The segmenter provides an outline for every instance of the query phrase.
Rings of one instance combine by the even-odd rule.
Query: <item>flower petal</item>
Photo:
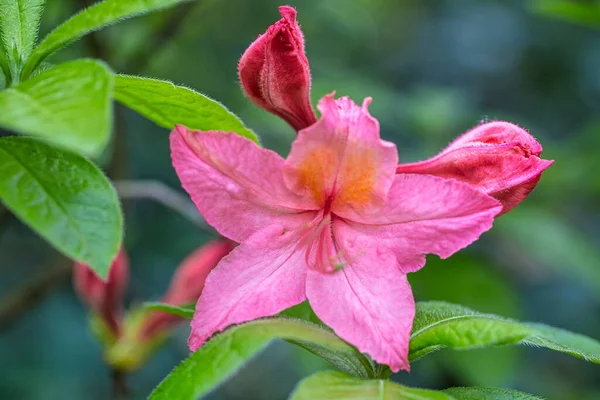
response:
[[[322,272],[312,269],[307,272],[307,296],[312,307],[319,318],[334,330],[337,335],[355,346],[362,352],[368,353],[378,363],[389,365],[392,371],[409,370],[408,355],[409,340],[415,311],[415,307],[411,289],[405,275],[399,269],[393,253],[375,240],[361,235],[352,229],[341,220],[336,220],[334,224],[334,233],[337,243],[347,255],[349,262],[344,268],[332,273]]]
[[[293,145],[285,166],[285,179],[291,189],[300,194],[310,194],[317,205],[324,207],[328,200],[333,199],[332,210],[337,213],[343,213],[346,208],[367,212],[382,207],[393,180],[398,159],[395,144],[380,140],[378,122],[369,114],[367,107],[372,99],[366,98],[361,108],[346,96],[335,101],[333,93],[324,97],[319,103],[318,107],[322,114],[322,118],[311,126],[300,131]]]
[[[490,229],[494,218],[502,209],[502,205],[496,200],[464,183],[427,175],[398,174],[388,196],[386,207],[377,214],[365,218],[359,215],[350,216],[353,221],[348,223],[367,236],[375,238],[394,252],[404,273],[413,272],[421,268],[425,263],[425,254],[432,253],[446,258],[475,241],[484,232]]]
[[[476,143],[490,145],[497,145],[511,143],[518,145],[523,151],[536,156],[540,156],[543,149],[540,143],[530,134],[522,128],[514,124],[503,121],[490,121],[479,125],[457,138],[440,153],[443,154],[468,146],[472,146]]]
[[[272,224],[274,219],[279,223],[286,226],[298,220],[298,214],[312,207],[312,202],[309,198],[305,201],[287,189],[283,181],[282,171],[284,160],[274,152],[261,148],[251,141],[235,134],[217,131],[202,132],[189,130],[182,126],[177,126],[170,136],[173,165],[184,187],[205,219],[223,235],[240,243],[255,232]]]
[[[289,231],[279,225],[273,225],[255,234],[225,257],[206,279],[205,286],[197,304],[195,314],[191,324],[192,330],[188,343],[193,352],[215,333],[223,330],[231,325],[248,321],[258,318],[273,315],[285,309],[300,303],[306,299],[305,292],[306,266],[304,248],[297,245],[298,232]]]

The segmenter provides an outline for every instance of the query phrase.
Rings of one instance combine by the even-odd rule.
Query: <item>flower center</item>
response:
[[[309,267],[322,272],[334,272],[341,269],[347,264],[342,251],[338,248],[333,235],[332,225],[333,219],[337,217],[331,213],[331,205],[333,201],[333,197],[331,194],[327,199],[324,207],[308,225],[306,230],[299,244],[301,246],[305,246],[306,250],[305,256],[306,262]]]

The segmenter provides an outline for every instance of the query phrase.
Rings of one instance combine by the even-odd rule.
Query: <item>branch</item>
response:
[[[127,378],[126,374],[122,371],[117,369],[111,369],[112,393],[112,399],[117,400],[122,400],[128,397],[130,393],[129,388],[127,384]]]
[[[49,292],[64,281],[70,276],[72,267],[70,259],[58,254],[51,264],[44,267],[43,271],[29,282],[13,290],[6,295],[0,306],[0,329],[6,327],[18,317],[22,313],[34,305]]]
[[[0,235],[1,235],[6,227],[6,223],[11,214],[8,209],[1,204],[0,205]]]
[[[193,223],[199,228],[212,234],[216,234],[216,232],[205,220],[200,214],[194,204],[184,195],[166,185],[160,181],[148,180],[132,181],[123,180],[113,182],[120,197],[127,199],[146,199],[156,201],[177,212]]]

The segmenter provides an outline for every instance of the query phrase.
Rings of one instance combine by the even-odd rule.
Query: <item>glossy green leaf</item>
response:
[[[337,371],[321,371],[303,380],[297,385],[289,400],[453,400],[452,396],[446,393],[435,391],[407,387],[388,380],[362,380]]]
[[[122,217],[118,198],[114,189],[99,169],[80,155],[55,148],[31,138],[21,137],[6,137],[0,139],[0,200],[18,217],[65,255],[90,265],[100,276],[105,277],[112,261],[116,255],[122,239]]]
[[[232,327],[215,336],[171,372],[151,394],[150,400],[194,400],[212,390],[240,368],[245,362],[259,352],[273,339],[283,339],[307,343],[331,359],[336,359],[336,367],[356,376],[367,377],[374,376],[371,366],[367,359],[352,346],[343,341],[327,329],[301,320],[278,317],[274,317],[250,322]]]
[[[542,400],[542,398],[525,393],[507,389],[476,387],[458,387],[445,390],[444,392],[450,394],[457,400]]]
[[[565,353],[596,363],[600,363],[600,342],[590,338],[559,329],[540,324],[521,323],[517,321],[500,317],[490,314],[483,314],[461,306],[448,303],[432,302],[417,303],[417,311],[413,326],[410,343],[409,360],[414,361],[429,353],[443,348],[466,349],[509,344],[520,344],[544,347]]]
[[[195,310],[194,305],[184,306],[176,306],[164,303],[156,302],[148,302],[143,305],[143,308],[148,311],[160,311],[175,315],[184,318],[192,319]]]
[[[482,314],[464,307],[448,303],[431,301],[417,304],[417,311],[413,325],[410,344],[409,360],[414,361],[431,352],[446,347],[458,349],[463,349],[515,343],[523,339],[532,333],[531,329],[524,326],[517,322],[490,314]]]
[[[174,128],[176,124],[182,124],[189,128],[206,131],[213,130],[231,131],[253,140],[258,143],[258,139],[254,133],[246,127],[237,117],[221,104],[203,95],[188,88],[175,85],[171,82],[139,77],[123,75],[117,75],[115,83],[115,99],[126,106],[133,109],[160,126],[170,129]]]
[[[21,133],[39,136],[88,155],[94,155],[103,149],[109,139],[112,125],[112,96],[114,76],[108,67],[102,62],[95,60],[78,60],[55,66],[45,71],[39,75],[16,86],[0,92],[0,127]]]
[[[50,55],[87,34],[118,22],[124,19],[176,5],[191,0],[106,0],[97,3],[75,15],[47,35],[32,53],[23,70],[22,76],[28,77],[35,68]]]
[[[598,364],[600,364],[600,342],[586,336],[561,329],[537,323],[525,323],[524,325],[533,330],[534,333],[521,342],[522,344],[529,345],[536,347],[543,347],[568,354],[581,359]]]
[[[10,63],[13,68],[13,73],[18,73],[18,69],[25,61],[33,49],[35,45],[39,23],[44,6],[45,0],[0,0],[0,44]]]

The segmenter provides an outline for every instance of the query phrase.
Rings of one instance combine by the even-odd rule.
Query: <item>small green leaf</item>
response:
[[[490,314],[483,314],[461,306],[448,303],[431,301],[418,303],[410,341],[409,360],[414,361],[432,352],[443,348],[462,349],[468,349],[499,345],[514,344],[520,344],[544,347],[572,355],[596,363],[600,363],[600,342],[590,338],[559,329],[540,324],[521,323],[517,321],[500,317]]]
[[[115,99],[126,106],[136,111],[157,124],[168,129],[173,129],[176,124],[182,124],[189,128],[206,131],[213,130],[231,131],[253,140],[258,143],[258,139],[254,133],[246,127],[237,117],[221,104],[203,95],[188,88],[175,85],[171,82],[139,77],[123,75],[117,75],[115,82]]]
[[[542,398],[525,393],[512,390],[496,388],[472,387],[458,387],[445,390],[443,392],[450,394],[457,400],[543,400]]]
[[[31,138],[21,137],[6,137],[0,139],[0,200],[18,217],[65,255],[88,264],[102,277],[106,276],[110,265],[117,253],[122,239],[122,217],[118,198],[114,189],[99,169],[80,155],[52,147]]]
[[[215,336],[171,372],[151,394],[149,400],[194,400],[212,390],[236,371],[249,359],[259,352],[272,340],[277,338],[307,343],[333,358],[337,358],[339,367],[343,366],[344,372],[349,372],[356,376],[367,377],[373,376],[373,372],[369,363],[361,353],[328,330],[304,321],[278,317],[274,317],[250,322],[232,327]]]
[[[322,371],[302,380],[296,387],[289,400],[453,400],[452,396],[446,393],[422,389],[411,388],[386,380],[362,380],[337,371]]]
[[[105,63],[95,60],[78,60],[56,66],[19,85],[0,92],[0,127],[26,134],[39,136],[88,155],[98,154],[106,144],[110,136],[112,121],[112,96],[114,76]]]
[[[39,23],[44,6],[45,0],[0,0],[0,43],[12,67],[16,67],[12,72],[18,72],[18,68],[25,62],[35,45]]]
[[[48,34],[31,55],[22,72],[22,77],[27,78],[36,67],[50,55],[87,34],[116,23],[124,19],[176,5],[191,0],[106,0],[95,4],[75,15]]]
[[[160,311],[175,315],[184,318],[192,319],[195,311],[193,304],[188,306],[176,306],[164,303],[156,302],[148,302],[143,305],[144,309],[148,311]]]

